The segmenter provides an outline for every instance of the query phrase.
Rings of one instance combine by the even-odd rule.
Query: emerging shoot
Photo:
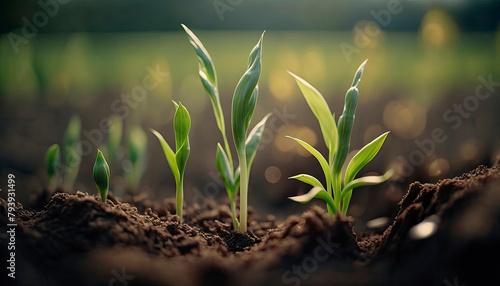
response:
[[[46,166],[47,178],[48,188],[53,189],[57,188],[58,180],[58,176],[60,161],[60,150],[59,145],[56,144],[52,144],[48,149],[46,153],[45,160]]]
[[[110,161],[112,166],[113,166],[115,162],[119,159],[120,155],[120,145],[122,140],[123,128],[123,122],[120,116],[114,114],[109,117],[108,125],[109,123],[109,132],[108,139],[106,147],[108,160]]]
[[[81,155],[78,144],[80,140],[81,126],[81,118],[76,114],[71,117],[71,118],[65,133],[64,138],[65,158],[64,183],[64,187],[66,191],[70,191],[74,186],[75,181],[78,175],[79,170],[81,161]]]
[[[334,215],[337,211],[341,211],[343,215],[346,215],[353,189],[362,186],[382,183],[392,177],[392,169],[381,176],[371,176],[354,179],[358,172],[375,157],[383,144],[389,132],[384,133],[362,148],[349,162],[343,181],[342,180],[342,169],[350,147],[350,141],[359,94],[357,88],[362,76],[366,62],[366,59],[357,70],[352,85],[347,92],[343,112],[338,121],[338,129],[335,123],[335,116],[331,112],[325,100],[318,90],[301,78],[290,72],[295,79],[303,95],[318,121],[327,147],[329,152],[328,159],[324,158],[316,149],[304,141],[291,137],[308,151],[318,160],[324,173],[326,181],[326,188],[318,179],[306,174],[290,177],[306,183],[313,187],[308,193],[300,196],[290,197],[290,199],[301,203],[309,202],[312,198],[319,198],[325,201],[330,215]]]
[[[190,116],[186,108],[180,103],[178,104],[174,102],[176,109],[173,122],[175,135],[176,147],[175,153],[160,133],[155,130],[151,129],[151,131],[159,140],[167,161],[174,176],[176,187],[176,213],[182,221],[183,201],[183,183],[185,167],[190,153],[189,137],[189,133],[191,125],[191,121]]]
[[[233,136],[240,166],[235,169],[226,133],[223,111],[221,107],[216,71],[211,57],[201,42],[193,32],[184,25],[182,25],[188,36],[189,40],[197,55],[199,63],[199,76],[204,88],[210,99],[218,127],[221,133],[224,144],[218,144],[216,154],[216,165],[224,182],[229,199],[232,213],[233,227],[236,231],[247,232],[247,225],[248,183],[251,166],[261,140],[265,124],[270,114],[266,115],[248,134],[248,129],[256,104],[258,93],[258,83],[261,71],[261,60],[263,33],[259,41],[250,54],[247,70],[238,83],[233,96],[231,117]],[[236,197],[240,189],[240,222],[237,218],[236,209]]]
[[[138,187],[146,166],[147,148],[148,144],[146,135],[142,128],[135,126],[131,130],[128,137],[128,151],[129,159],[131,164],[129,169],[126,172],[126,180],[129,190],[133,193],[135,193]]]
[[[102,202],[105,203],[107,198],[109,186],[110,170],[108,164],[105,159],[101,151],[99,149],[93,170],[93,175],[96,186],[100,194]]]

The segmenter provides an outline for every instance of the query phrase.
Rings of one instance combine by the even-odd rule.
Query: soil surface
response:
[[[249,234],[232,232],[230,209],[227,205],[209,201],[203,205],[185,206],[183,223],[175,214],[175,201],[170,199],[163,202],[153,202],[144,195],[126,197],[122,201],[111,195],[105,205],[97,196],[82,193],[70,194],[60,191],[50,194],[44,191],[27,207],[17,204],[16,254],[16,285],[447,285],[500,285],[500,171],[500,164],[489,168],[481,166],[469,173],[434,184],[413,183],[399,205],[399,212],[387,228],[357,233],[351,217],[329,216],[323,208],[315,206],[303,213],[279,222],[272,216],[260,216],[249,209]],[[2,237],[0,248],[2,258],[1,285],[9,285],[6,276],[7,241]],[[1,234],[6,234],[6,200],[0,199]]]

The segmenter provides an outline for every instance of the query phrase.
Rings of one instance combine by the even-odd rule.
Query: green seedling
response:
[[[151,129],[151,131],[159,140],[167,161],[174,176],[176,187],[176,213],[182,221],[183,199],[183,183],[185,167],[190,153],[189,134],[191,123],[190,115],[185,107],[181,103],[177,104],[174,102],[176,109],[173,122],[174,128],[176,147],[176,151],[175,153],[160,133],[155,130]]]
[[[45,159],[47,176],[47,180],[48,186],[50,189],[54,189],[57,187],[58,181],[58,175],[60,163],[60,150],[59,145],[55,144],[52,144],[48,149],[46,153]]]
[[[123,128],[123,122],[120,116],[114,114],[109,117],[109,132],[107,144],[106,146],[108,159],[112,164],[118,160],[120,156],[120,145],[122,140]]]
[[[230,148],[227,138],[223,112],[221,107],[216,70],[211,57],[201,42],[193,32],[184,25],[182,25],[197,55],[199,63],[199,76],[206,92],[209,96],[213,109],[218,127],[222,135],[224,147],[219,142],[216,153],[216,164],[225,185],[230,202],[234,229],[243,232],[247,232],[247,225],[248,185],[251,166],[259,145],[261,141],[266,122],[270,114],[266,115],[248,134],[249,125],[255,108],[258,95],[258,83],[261,72],[261,59],[263,34],[257,44],[250,53],[247,69],[236,86],[233,97],[231,115],[231,119],[234,143],[238,157],[239,167],[235,170]],[[238,221],[236,213],[236,196],[240,190],[240,221]]]
[[[79,170],[81,161],[81,156],[78,144],[80,140],[81,126],[81,118],[76,114],[71,117],[71,118],[65,133],[64,138],[65,163],[64,178],[64,187],[67,191],[71,190],[74,186],[75,181],[78,175]]]
[[[348,165],[342,183],[342,169],[350,147],[350,141],[359,94],[357,87],[360,81],[367,61],[365,60],[358,69],[354,77],[353,83],[346,93],[344,109],[338,121],[338,129],[335,123],[335,115],[331,113],[329,106],[320,92],[307,82],[291,72],[308,104],[318,121],[329,153],[328,160],[321,155],[316,149],[304,141],[291,137],[314,156],[319,162],[324,173],[326,181],[326,188],[318,179],[306,174],[301,174],[290,178],[307,183],[313,187],[308,193],[300,196],[290,197],[290,199],[301,203],[309,202],[313,198],[323,199],[326,203],[329,214],[333,215],[339,211],[346,215],[353,189],[362,186],[382,183],[392,177],[392,169],[381,176],[370,176],[354,179],[358,172],[375,157],[383,144],[389,132],[384,133],[362,148],[351,160]]]
[[[137,126],[133,126],[131,130],[128,137],[128,154],[131,165],[131,167],[126,174],[126,180],[129,190],[135,193],[139,185],[140,181],[145,169],[146,165],[147,145],[148,147],[147,137],[143,129]]]
[[[93,169],[93,175],[96,186],[100,194],[102,202],[105,203],[107,198],[109,188],[110,170],[108,164],[105,159],[101,151],[99,149],[98,152],[95,163]]]

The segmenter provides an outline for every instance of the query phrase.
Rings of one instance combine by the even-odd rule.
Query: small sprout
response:
[[[53,189],[58,186],[57,185],[57,179],[59,170],[60,160],[60,150],[59,145],[55,144],[52,144],[48,149],[46,153],[45,159],[47,176],[48,186],[49,188]]]
[[[146,165],[147,145],[148,147],[147,137],[143,129],[137,126],[133,126],[128,137],[128,151],[129,159],[131,163],[131,168],[126,175],[126,181],[129,188],[132,192],[136,191],[139,185],[140,181],[145,169]]]
[[[357,88],[362,76],[366,62],[365,60],[357,70],[351,88],[347,91],[343,113],[338,120],[338,129],[335,123],[335,116],[331,112],[325,100],[318,90],[301,78],[290,72],[295,79],[303,95],[318,121],[327,147],[329,152],[328,161],[314,148],[304,141],[291,137],[308,151],[318,160],[324,173],[326,181],[326,189],[318,179],[304,173],[290,178],[307,183],[313,187],[308,193],[300,196],[290,197],[290,199],[304,204],[314,198],[323,199],[327,204],[328,213],[332,215],[339,211],[346,215],[353,189],[362,186],[382,183],[392,177],[392,169],[381,176],[371,176],[354,179],[358,172],[375,157],[383,144],[389,132],[384,133],[361,149],[351,160],[347,167],[343,182],[342,181],[342,169],[350,147],[350,141],[359,94]]]
[[[191,123],[190,116],[186,108],[181,103],[177,104],[174,102],[176,109],[173,125],[174,125],[174,129],[176,145],[176,152],[174,152],[160,133],[155,130],[151,129],[151,131],[158,139],[164,152],[166,158],[174,177],[176,185],[176,213],[182,221],[183,199],[183,183],[185,168],[190,153],[189,134]]]
[[[110,172],[109,166],[100,150],[98,152],[95,163],[93,169],[93,175],[96,186],[99,191],[101,198],[102,202],[105,203],[107,198],[109,186]]]
[[[216,120],[225,145],[217,144],[216,161],[217,167],[223,179],[230,202],[234,229],[243,232],[247,232],[247,213],[248,181],[252,162],[261,141],[265,124],[270,114],[266,115],[254,128],[247,136],[249,126],[256,104],[258,93],[258,83],[261,71],[261,55],[263,35],[250,54],[247,70],[238,83],[233,97],[232,108],[232,132],[240,166],[235,170],[230,148],[227,139],[223,113],[220,102],[217,78],[215,67],[209,54],[201,42],[193,32],[184,25],[182,25],[198,57],[199,65],[199,77],[211,101]],[[240,202],[240,215],[241,223],[237,220],[235,199],[241,187]]]
[[[70,191],[74,186],[75,181],[78,175],[79,170],[81,161],[81,153],[79,149],[79,145],[81,129],[81,118],[76,114],[71,117],[71,118],[65,133],[64,138],[65,163],[64,176],[64,187],[66,191]]]
[[[107,144],[107,155],[108,159],[112,164],[118,160],[120,156],[120,145],[122,140],[123,126],[123,122],[120,116],[114,114],[109,117],[108,121],[109,127],[109,132]]]

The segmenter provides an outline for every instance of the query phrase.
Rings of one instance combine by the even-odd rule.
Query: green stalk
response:
[[[240,232],[243,233],[247,232],[247,210],[248,200],[247,201],[248,194],[248,179],[245,144],[239,154],[240,170]]]
[[[181,220],[182,222],[183,208],[183,180],[180,180],[182,181],[176,183],[176,214]]]
[[[222,137],[223,135],[224,145],[225,151],[228,158],[229,163],[230,165],[230,169],[233,170],[234,170],[234,166],[232,157],[231,150],[229,145],[228,140],[226,136],[225,129],[223,132],[221,129]]]
[[[326,179],[327,189],[327,193],[331,196],[333,197],[332,192],[332,183],[327,177]],[[332,210],[328,204],[327,203],[327,208],[329,215],[334,215],[334,211]],[[330,169],[332,169],[331,167]]]
[[[238,230],[239,228],[239,223],[236,216],[236,211],[235,198],[233,197],[234,198],[230,198],[230,205],[232,216],[233,228],[234,230]]]

